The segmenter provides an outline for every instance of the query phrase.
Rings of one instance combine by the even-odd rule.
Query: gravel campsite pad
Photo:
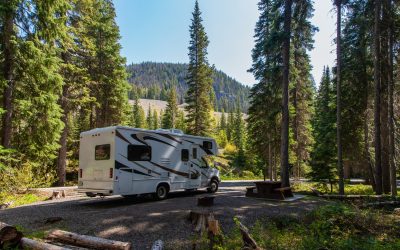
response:
[[[105,198],[88,198],[78,197],[63,199],[55,201],[47,201],[0,211],[0,220],[9,224],[18,225],[29,231],[42,231],[57,228],[77,233],[97,236],[109,239],[132,242],[133,249],[150,249],[153,242],[159,239],[164,240],[166,249],[190,249],[191,244],[194,236],[193,227],[186,219],[190,210],[197,210],[197,199],[208,194],[202,191],[192,193],[179,192],[170,194],[168,199],[161,201],[156,201],[146,198],[126,199],[118,196]],[[215,199],[214,206],[210,208],[221,225],[223,232],[227,233],[235,226],[233,218],[237,217],[245,224],[251,226],[257,219],[281,216],[301,216],[326,202],[312,198],[306,198],[291,202],[266,201],[258,199],[244,197],[245,189],[242,185],[222,185]],[[62,217],[61,221],[51,223],[45,222],[48,217]]]

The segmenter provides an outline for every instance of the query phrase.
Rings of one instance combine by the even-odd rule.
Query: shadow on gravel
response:
[[[97,198],[81,200],[81,202],[77,205],[84,206],[95,208],[101,208],[105,209],[118,207],[129,206],[137,204],[150,203],[156,203],[160,201],[154,199],[151,194],[143,195],[135,197],[126,197],[118,196],[106,198],[102,199],[103,198]],[[188,192],[183,191],[177,192],[169,193],[166,200],[177,198],[192,197],[199,195],[206,194],[206,191],[198,191]]]

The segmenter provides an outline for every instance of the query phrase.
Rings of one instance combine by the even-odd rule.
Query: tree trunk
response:
[[[388,119],[389,127],[389,153],[391,188],[391,193],[392,197],[396,197],[397,195],[396,167],[395,162],[395,137],[394,114],[394,77],[393,73],[394,67],[393,68],[394,57],[394,53],[393,49],[394,45],[394,30],[393,9],[392,0],[388,0],[390,21],[389,46],[389,70],[388,68],[389,76],[389,84],[388,88],[389,102],[389,115]]]
[[[13,44],[14,29],[14,25],[15,11],[14,6],[10,6],[7,10],[4,11],[5,14],[3,18],[2,43],[3,50],[2,51],[4,59],[2,63],[3,65],[3,77],[6,82],[6,84],[3,95],[3,108],[5,112],[2,118],[2,146],[6,148],[11,148],[12,123],[13,109],[13,94],[15,82],[14,77],[14,72],[15,48]]]
[[[388,106],[388,98],[389,70],[389,23],[390,17],[388,11],[388,0],[382,0],[382,10],[381,35],[381,49],[380,53],[381,57],[381,67],[380,65],[381,73],[381,87],[380,89],[381,95],[380,99],[381,103],[381,156],[382,180],[383,193],[390,193],[390,174],[389,151],[389,123],[388,119],[389,115]]]
[[[380,72],[380,22],[381,4],[381,0],[375,0],[374,40],[374,74],[375,96],[374,116],[375,132],[375,160],[376,182],[376,194],[382,194],[382,177],[381,154],[381,126],[380,122],[381,112],[381,92],[381,88],[380,79],[381,81]]]
[[[269,165],[269,174],[268,172],[269,180],[272,181],[273,179],[273,161],[272,157],[271,142],[271,137],[269,137],[268,148]]]
[[[282,105],[282,111],[281,134],[281,174],[282,187],[290,187],[289,174],[289,89],[290,57],[290,44],[291,24],[292,0],[285,0],[284,27],[284,31],[285,37],[283,43],[283,77],[282,88],[283,92]]]
[[[337,71],[336,76],[337,74],[337,158],[338,156],[337,164],[339,180],[339,194],[344,195],[344,173],[342,155],[341,129],[342,126],[341,121],[341,0],[336,0],[337,14]]]
[[[67,101],[68,90],[68,86],[64,85],[63,87],[63,91],[60,102],[61,109],[63,110],[63,115],[61,119],[64,124],[64,127],[61,135],[60,142],[60,146],[58,154],[57,163],[57,171],[58,183],[57,181],[58,186],[63,186],[65,185],[66,175],[66,169],[67,147],[67,141],[69,130],[69,113]]]

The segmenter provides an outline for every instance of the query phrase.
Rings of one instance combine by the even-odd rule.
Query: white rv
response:
[[[219,182],[219,171],[209,166],[207,158],[218,153],[218,147],[214,139],[210,138],[186,135],[178,130],[148,130],[117,126],[95,129],[80,134],[79,168],[78,191],[89,196],[99,196],[113,195],[132,196],[153,193],[157,199],[165,199],[169,191],[182,190],[192,190],[207,188],[209,192],[217,192]]]

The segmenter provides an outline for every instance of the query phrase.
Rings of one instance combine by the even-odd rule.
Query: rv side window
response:
[[[131,161],[150,161],[151,159],[151,148],[150,146],[142,145],[128,145],[128,160]]]
[[[192,151],[193,159],[197,159],[197,148],[193,148]]]
[[[206,149],[212,149],[212,142],[210,141],[203,141],[203,147]]]
[[[103,145],[96,145],[95,148],[95,160],[109,160],[110,158],[110,144],[105,144]]]
[[[181,154],[181,160],[185,162],[189,161],[189,150],[187,149],[182,149]]]

